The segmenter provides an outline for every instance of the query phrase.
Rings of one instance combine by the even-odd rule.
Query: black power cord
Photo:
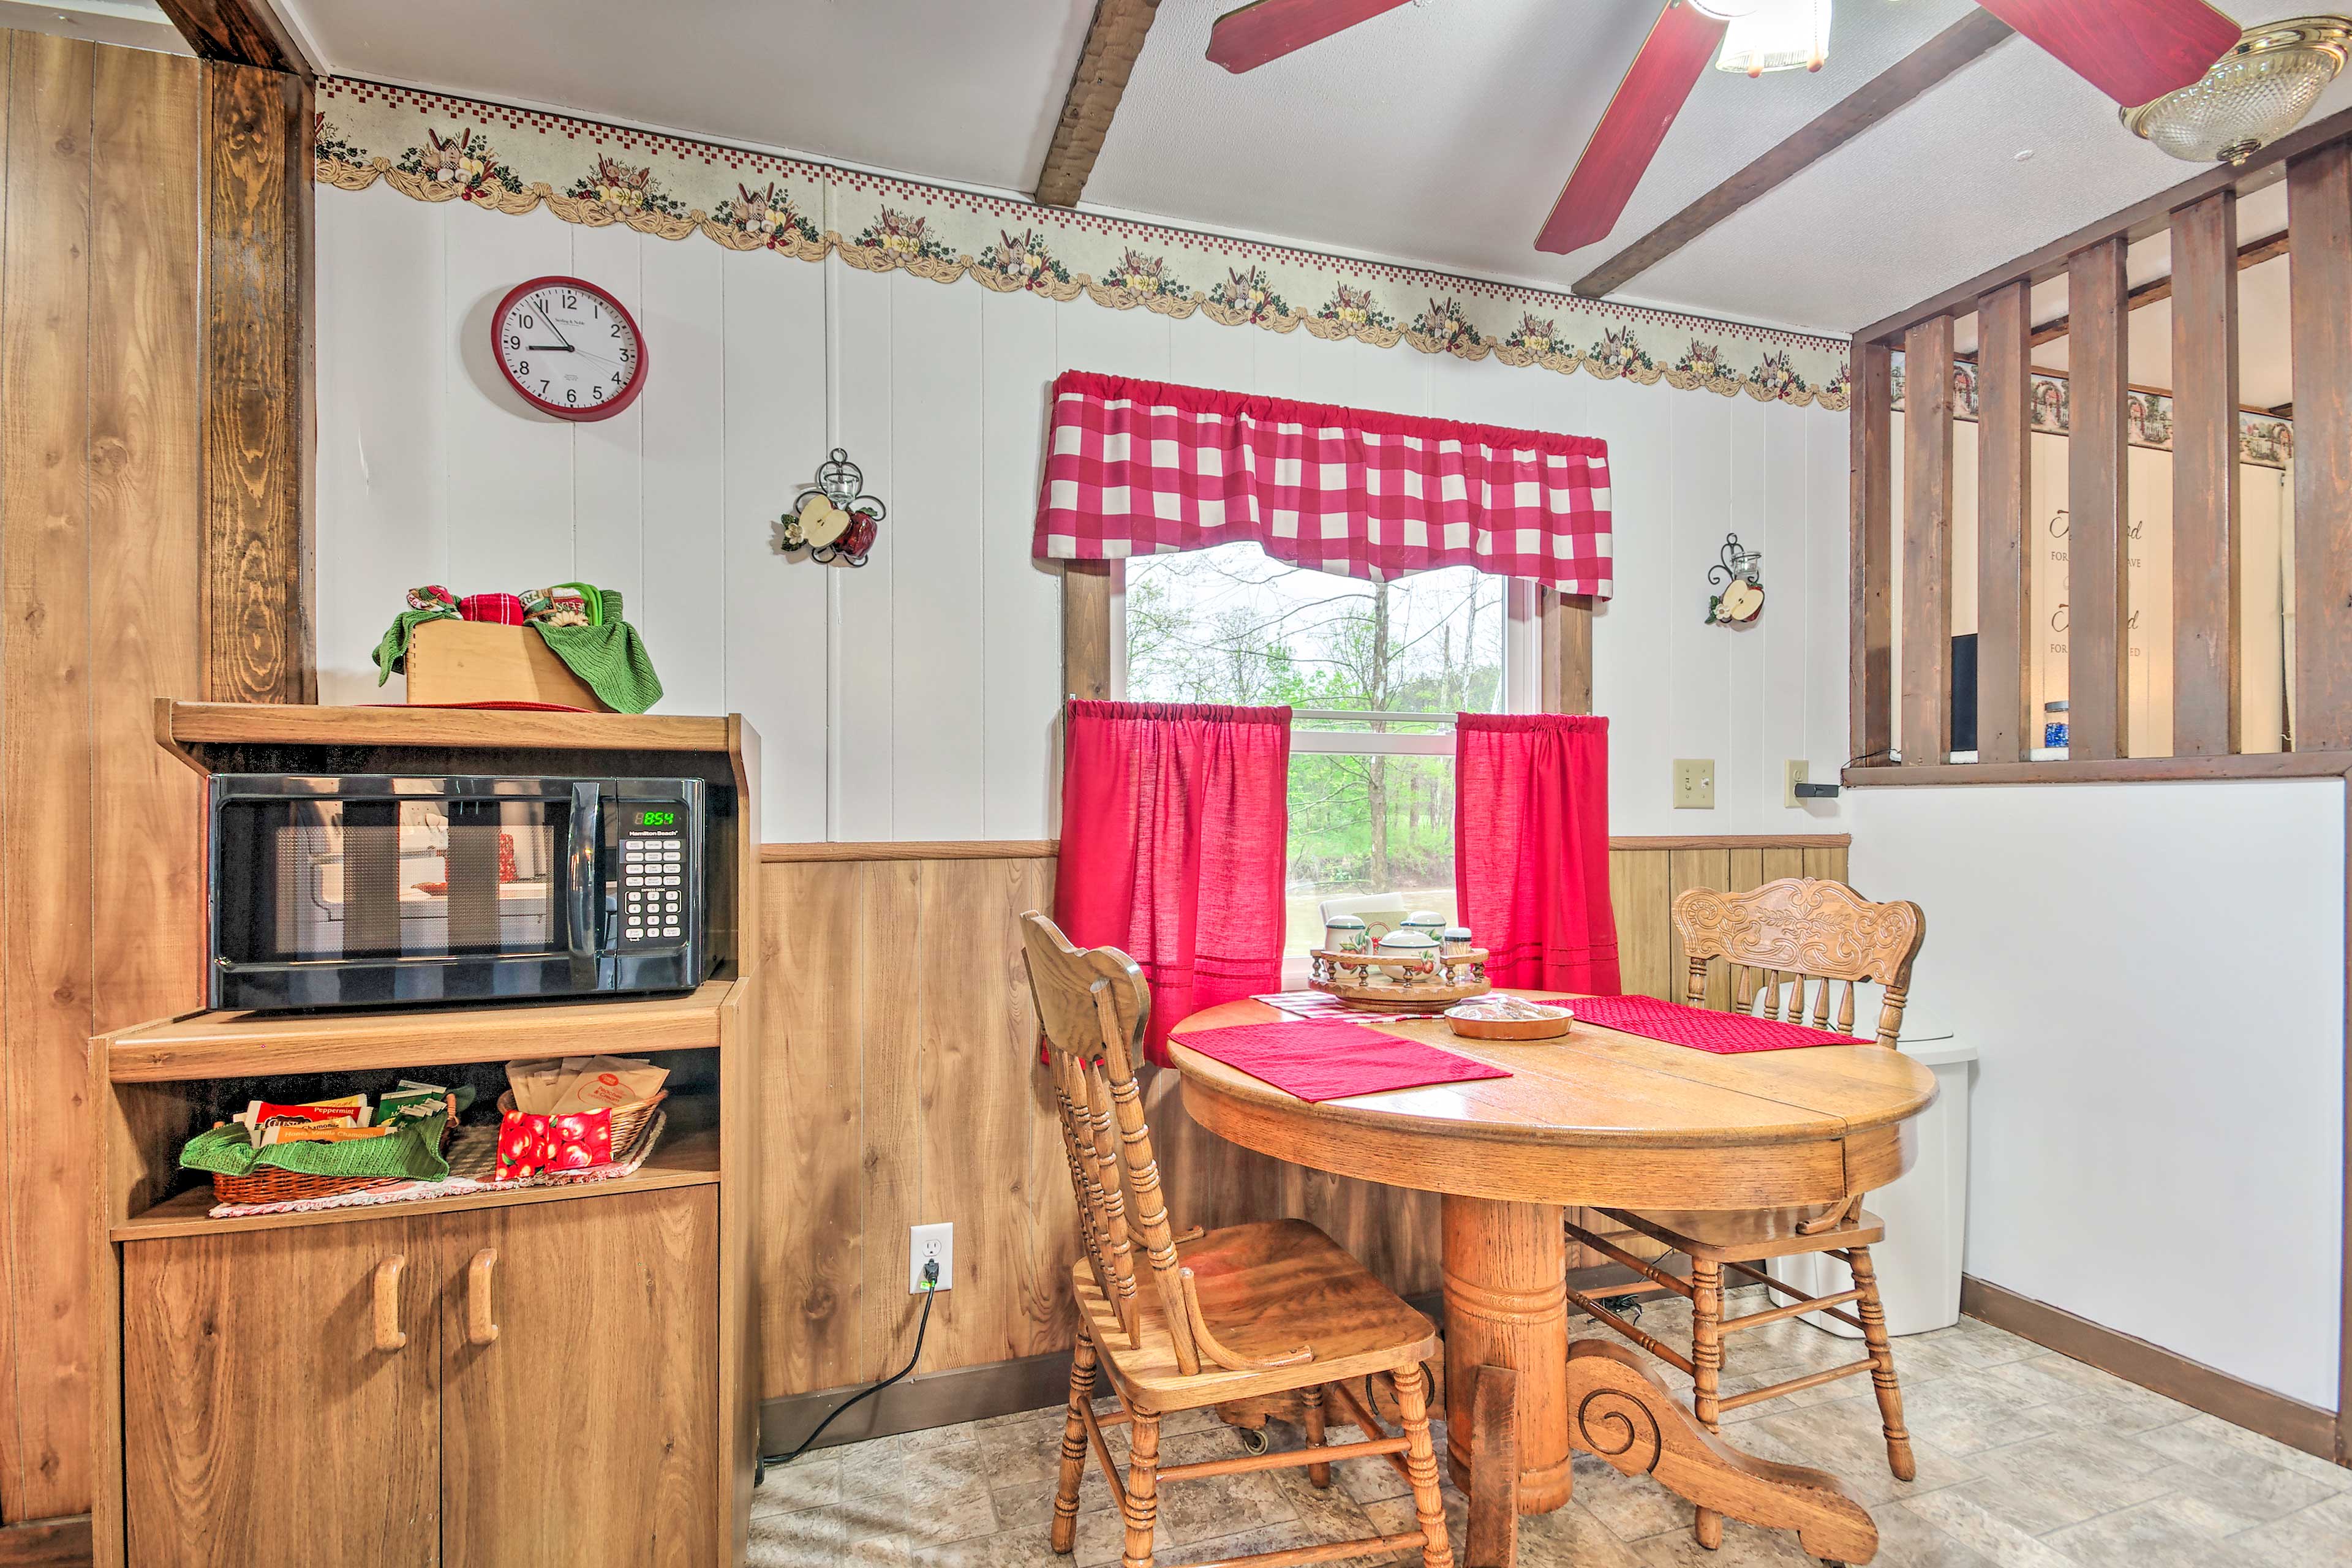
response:
[[[930,1310],[935,1299],[940,1270],[936,1258],[925,1262],[923,1272],[925,1300],[919,1317],[914,1349],[908,1363],[898,1372],[858,1392],[831,1411],[798,1447],[786,1455],[760,1455],[760,1474],[755,1477],[755,1487],[763,1481],[766,1468],[786,1466],[802,1457],[833,1421],[849,1408],[908,1376],[919,1361]]]

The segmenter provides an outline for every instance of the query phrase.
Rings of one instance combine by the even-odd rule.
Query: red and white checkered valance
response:
[[[1303,566],[1379,581],[1450,564],[1532,580],[1567,593],[1608,596],[1612,592],[1611,493],[1606,443],[1600,439],[1391,415],[1066,371],[1055,383],[1052,426],[1033,549],[1038,559],[1099,560],[1255,542],[1270,556]]]

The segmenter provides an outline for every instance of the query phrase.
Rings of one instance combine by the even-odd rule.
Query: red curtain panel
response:
[[[1146,1058],[1165,1066],[1167,1031],[1196,1010],[1281,987],[1290,709],[1073,700],[1067,704],[1062,823],[1054,918],[1073,944],[1118,947],[1137,961],[1152,991]]]
[[[1609,872],[1607,720],[1598,716],[1463,714],[1457,715],[1455,850],[1459,917],[1489,952],[1488,974],[1496,986],[1615,995],[1622,991]]]

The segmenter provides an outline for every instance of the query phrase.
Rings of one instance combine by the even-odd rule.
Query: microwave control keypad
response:
[[[682,938],[682,899],[687,876],[682,833],[630,832],[622,839],[622,936],[625,943],[672,942]]]

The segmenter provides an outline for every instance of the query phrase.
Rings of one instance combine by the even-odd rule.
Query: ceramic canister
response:
[[[1381,938],[1376,950],[1382,959],[1394,958],[1400,962],[1382,965],[1392,977],[1404,979],[1433,970],[1439,944],[1435,938],[1421,931],[1402,929]]]
[[[1451,923],[1444,916],[1433,911],[1423,910],[1408,914],[1399,927],[1401,931],[1417,931],[1433,941],[1440,940],[1443,932]]]
[[[1343,914],[1331,917],[1326,923],[1324,947],[1327,952],[1351,952],[1367,951],[1370,942],[1370,933],[1365,922],[1355,916]]]

